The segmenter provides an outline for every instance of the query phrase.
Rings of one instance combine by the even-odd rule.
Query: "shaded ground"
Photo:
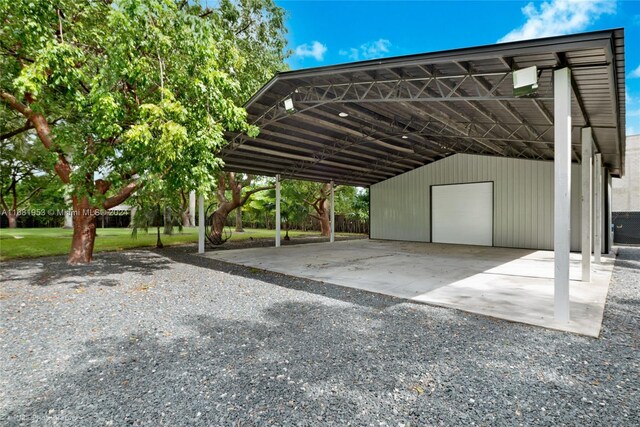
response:
[[[191,245],[156,252],[140,251],[100,254],[90,267],[70,267],[59,257],[0,263],[2,322],[0,326],[0,419],[4,425],[347,425],[637,425],[640,420],[640,364],[638,357],[640,314],[640,248],[621,248],[614,272],[601,338],[593,339],[459,312],[195,257]]]

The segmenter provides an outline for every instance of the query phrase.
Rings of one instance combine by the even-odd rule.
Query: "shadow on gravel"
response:
[[[596,340],[442,310],[434,313],[405,306],[394,307],[391,312],[359,306],[348,308],[299,302],[279,302],[258,314],[255,320],[236,320],[207,315],[184,316],[176,322],[188,326],[191,331],[187,337],[170,338],[170,331],[141,331],[136,335],[112,337],[85,343],[85,351],[74,359],[65,373],[47,381],[48,390],[23,407],[12,407],[4,420],[8,424],[102,425],[112,422],[116,425],[294,425],[406,423],[413,425],[468,425],[472,422],[493,425],[525,424],[556,425],[568,422],[588,424],[596,418],[601,425],[613,425],[622,412],[639,415],[633,399],[624,401],[623,395],[601,394],[593,398],[594,382],[601,382],[609,391],[629,373],[624,363],[597,369],[603,361],[616,360],[615,352]],[[581,400],[586,396],[591,400],[606,400],[608,408],[618,405],[614,412]],[[589,366],[575,361],[590,360]],[[570,344],[571,358],[567,359]]]
[[[240,265],[203,257],[197,255],[197,247],[184,245],[167,248],[155,252],[176,262],[213,270],[251,279],[263,281],[278,286],[311,293],[355,304],[381,309],[408,302],[405,300],[394,297],[313,280]]]
[[[92,286],[107,287],[115,287],[121,283],[117,278],[108,277],[124,273],[145,274],[150,274],[155,271],[170,268],[170,261],[156,255],[152,252],[144,250],[133,251],[113,252],[96,254],[94,260],[88,265],[69,265],[66,261],[66,256],[43,258],[33,260],[13,261],[4,265],[1,277],[3,282],[18,281],[26,281],[34,286],[48,286],[54,284],[70,285],[75,288]]]

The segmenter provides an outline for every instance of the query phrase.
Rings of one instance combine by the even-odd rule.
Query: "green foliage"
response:
[[[100,176],[111,184],[110,194],[116,193],[133,178],[146,186],[162,180],[168,191],[209,190],[221,165],[215,154],[226,142],[224,132],[235,131],[255,135],[258,130],[248,124],[241,104],[283,64],[285,40],[283,13],[271,0],[221,1],[216,9],[204,9],[199,2],[160,0],[118,0],[113,2],[96,0],[34,0],[26,1],[0,0],[0,90],[12,95],[35,111],[42,112],[53,126],[54,145],[50,150],[63,153],[73,166],[71,180],[76,194],[89,196],[95,206],[106,196],[93,191],[93,176]],[[0,115],[6,115],[10,107],[1,102]]]
[[[315,210],[306,202],[312,202],[319,196],[322,184],[314,182],[297,180],[283,180],[281,184],[281,218],[284,223],[288,222],[291,227],[297,227],[309,219],[309,214],[315,214]],[[346,186],[338,186],[335,191],[336,215],[343,215],[351,219],[364,221],[368,220],[369,204],[369,194],[368,189]],[[273,217],[275,206],[275,189],[254,194],[250,202],[243,207],[244,219],[247,223],[265,224],[264,218],[265,214]]]
[[[22,211],[32,209],[61,209],[59,204],[63,199],[62,185],[50,173],[56,158],[41,145],[32,134],[25,132],[12,137],[0,140],[0,209],[8,211]],[[6,122],[0,125],[0,134],[8,132],[11,125]],[[50,196],[50,201],[46,201],[43,196]]]
[[[356,219],[368,221],[369,217],[370,199],[370,194],[369,189],[365,189],[359,188],[352,202],[352,211],[351,215]]]
[[[136,208],[135,214],[132,219],[131,224],[132,229],[131,236],[133,239],[137,239],[140,229],[147,233],[151,227],[155,227],[157,232],[157,246],[162,248],[162,243],[160,237],[160,227],[164,227],[166,235],[172,235],[174,227],[178,227],[178,231],[181,232],[183,227],[181,215],[182,207],[178,195],[166,192],[166,188],[159,183],[155,183],[161,185],[150,185],[142,188],[130,201],[131,206]]]
[[[55,228],[28,228],[26,229],[0,229],[0,261],[19,258],[26,258],[68,254],[72,231]],[[130,238],[130,230],[125,228],[98,228],[100,238],[96,240],[95,252],[112,251],[134,248],[156,246],[156,234],[139,231],[137,239]],[[198,239],[196,228],[186,228],[181,232],[162,237],[164,246],[189,243],[196,243]],[[262,238],[273,239],[275,234],[274,230],[252,229],[247,228],[244,233],[233,233],[230,242]],[[316,232],[297,232],[290,233],[292,237],[313,236]]]

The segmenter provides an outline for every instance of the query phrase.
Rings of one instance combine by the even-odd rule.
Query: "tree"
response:
[[[0,206],[7,217],[10,228],[15,228],[20,211],[28,207],[29,202],[49,185],[51,181],[51,176],[42,171],[50,169],[51,159],[48,152],[40,147],[39,143],[28,133],[21,133],[15,136],[0,136]]]
[[[141,229],[147,232],[150,227],[156,227],[157,240],[156,245],[157,248],[163,248],[161,237],[160,227],[163,226],[165,235],[171,235],[176,225],[181,232],[183,226],[182,219],[175,216],[171,216],[167,217],[167,212],[179,211],[182,202],[169,192],[162,181],[157,181],[142,188],[132,199],[133,205],[136,209],[136,215],[132,217],[132,238],[137,238],[138,231]]]
[[[69,263],[90,263],[95,238],[97,209],[110,209],[123,202],[149,182],[164,181],[173,189],[204,190],[212,187],[221,164],[215,155],[225,143],[225,131],[242,132],[255,136],[258,130],[246,122],[246,111],[238,106],[283,63],[285,42],[282,11],[269,0],[221,1],[216,9],[203,8],[199,2],[160,0],[126,0],[108,1],[42,0],[22,1],[0,0],[0,108],[21,114],[27,123],[20,127],[33,128],[45,149],[56,156],[55,173],[70,190],[74,212],[74,229]]]
[[[302,198],[303,202],[313,209],[313,212],[308,215],[319,221],[322,236],[329,236],[331,232],[330,212],[331,206],[330,200],[331,192],[331,183],[325,183],[321,184],[306,182],[300,182],[296,185],[300,187],[298,191],[304,194]],[[350,215],[355,210],[354,202],[357,196],[357,191],[355,187],[347,186],[336,186],[334,189],[334,209],[336,214]]]
[[[307,218],[308,214],[308,210],[307,206],[298,202],[297,200],[293,199],[284,198],[282,205],[281,214],[281,218],[284,223],[285,227],[285,233],[284,240],[290,240],[289,233],[292,224],[298,223],[303,221]]]
[[[310,214],[311,217],[319,221],[322,236],[328,236],[331,234],[330,211],[330,203],[329,199],[331,191],[331,183],[324,183],[312,193],[310,197],[305,198],[304,202],[313,208],[316,214]]]
[[[218,203],[218,207],[213,213],[211,221],[212,231],[210,237],[217,242],[224,242],[223,231],[228,215],[235,209],[241,209],[248,201],[252,195],[258,192],[274,188],[274,185],[263,185],[255,187],[250,187],[254,181],[254,176],[241,174],[237,175],[233,171],[219,174],[217,185],[216,196]]]

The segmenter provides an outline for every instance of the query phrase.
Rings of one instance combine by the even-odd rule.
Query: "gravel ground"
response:
[[[154,426],[211,425],[574,425],[640,425],[640,363],[639,359],[640,248],[620,248],[608,299],[601,339],[596,339],[488,318],[292,277],[227,264],[196,257],[192,246],[168,248],[160,252],[142,250],[98,255],[90,267],[70,267],[59,257],[0,263],[0,302],[2,309],[0,335],[0,425],[54,425],[58,426],[145,425]]]

